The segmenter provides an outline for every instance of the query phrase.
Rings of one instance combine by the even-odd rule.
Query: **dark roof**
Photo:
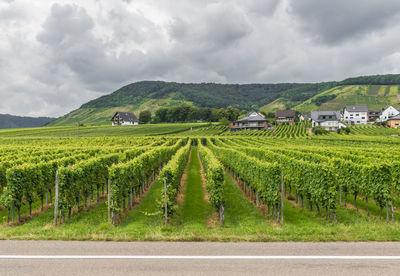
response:
[[[341,120],[341,115],[340,111],[312,111],[311,113],[311,117],[313,121],[319,122],[337,120]],[[329,116],[332,116],[332,118],[329,118]]]
[[[378,116],[382,114],[382,112],[378,110],[369,110],[368,113],[369,116],[376,115],[374,116]]]
[[[368,112],[368,107],[366,106],[360,105],[362,106],[346,106],[345,109],[346,111],[351,112]]]
[[[301,117],[302,115],[304,119],[310,119],[311,118],[311,114],[301,114]]]
[[[112,118],[111,121],[113,121],[116,116],[119,115],[120,118],[125,121],[130,122],[137,122],[139,121],[136,116],[132,113],[128,112],[116,112]]]
[[[388,118],[388,120],[400,120],[400,113],[399,115],[393,116]]]
[[[296,113],[296,111],[292,110],[277,110],[275,114],[276,117],[278,118],[282,117],[287,118],[294,118]]]
[[[261,113],[255,112],[251,112],[248,114],[243,118],[239,120],[237,120],[237,122],[252,121],[267,121]]]

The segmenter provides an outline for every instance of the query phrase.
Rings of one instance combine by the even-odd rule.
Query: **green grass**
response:
[[[179,123],[173,124],[149,124],[134,126],[113,126],[109,125],[103,126],[94,126],[78,127],[74,126],[60,127],[47,127],[23,129],[8,129],[0,130],[0,137],[47,137],[45,138],[52,137],[52,138],[59,137],[91,137],[114,136],[154,136],[172,134],[183,132],[188,130],[206,126],[206,123]]]
[[[199,225],[203,227],[206,225],[207,218],[211,211],[211,207],[209,203],[204,200],[204,195],[205,191],[203,190],[202,181],[200,173],[200,164],[199,160],[197,156],[197,149],[193,148],[191,152],[191,159],[188,166],[187,171],[187,178],[185,182],[185,187],[184,200],[181,212],[181,221],[185,226],[192,225]]]

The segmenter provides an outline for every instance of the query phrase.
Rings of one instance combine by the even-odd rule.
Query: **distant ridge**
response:
[[[44,117],[29,117],[17,116],[6,114],[0,114],[0,129],[18,128],[22,128],[39,127],[44,126],[56,118]]]
[[[398,87],[400,83],[400,74],[389,74],[385,75],[364,76],[351,78],[340,81],[313,83],[285,83],[255,84],[228,84],[206,83],[184,83],[157,81],[140,81],[125,86],[112,93],[87,102],[77,109],[51,122],[49,126],[59,126],[83,124],[94,125],[109,124],[112,116],[116,111],[131,112],[138,116],[140,111],[149,110],[153,112],[162,107],[172,107],[187,104],[199,107],[220,108],[230,106],[245,110],[253,110],[257,109],[266,112],[273,112],[278,109],[293,109],[303,112],[319,109],[339,108],[344,104],[370,104],[376,109],[389,103],[393,103],[397,96]],[[363,96],[369,101],[363,103]],[[327,93],[331,88],[333,92]],[[329,105],[332,101],[335,104]]]

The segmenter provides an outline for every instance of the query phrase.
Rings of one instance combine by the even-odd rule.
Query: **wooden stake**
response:
[[[110,224],[111,222],[111,204],[110,191],[109,193],[110,189],[110,179],[108,179],[107,182],[107,186],[108,202],[108,220]]]
[[[56,175],[55,188],[55,194],[54,211],[54,224],[57,225],[58,208],[58,201],[59,185],[59,175],[57,171]]]
[[[283,170],[281,173],[281,223],[283,227],[284,224],[284,196],[283,191],[284,179]]]
[[[168,217],[167,202],[167,182],[165,178],[164,180],[164,196],[165,218],[165,226],[169,225],[168,224]]]

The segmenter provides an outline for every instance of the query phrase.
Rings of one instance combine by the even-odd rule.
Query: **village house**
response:
[[[390,106],[383,110],[379,118],[380,123],[381,122],[384,122],[388,120],[389,118],[397,115],[400,114],[400,111],[393,107],[394,106]]]
[[[286,122],[292,125],[294,125],[295,115],[296,117],[296,111],[292,110],[277,110],[275,114],[277,124],[285,123]]]
[[[368,113],[368,121],[373,122],[375,122],[378,118],[379,120],[380,114],[381,116],[381,111],[371,110],[369,110]]]
[[[257,112],[251,112],[243,118],[231,123],[230,126],[230,131],[233,132],[243,130],[259,130],[266,129],[268,126],[267,120],[265,118],[261,113]]]
[[[368,116],[368,107],[366,106],[346,106],[344,110],[344,122],[347,124],[367,124]]]
[[[302,121],[311,121],[311,114],[302,114],[299,116],[299,120]]]
[[[346,127],[345,125],[341,123],[341,112],[339,111],[312,111],[311,113],[312,123],[312,127],[315,127],[320,126],[329,131],[337,131],[339,128]]]
[[[398,128],[400,124],[400,115],[398,115],[390,117],[387,121],[388,126],[391,128]]]
[[[111,120],[112,124],[112,126],[125,125],[137,125],[139,124],[139,120],[137,118],[133,113],[127,112],[116,112],[112,118]]]

